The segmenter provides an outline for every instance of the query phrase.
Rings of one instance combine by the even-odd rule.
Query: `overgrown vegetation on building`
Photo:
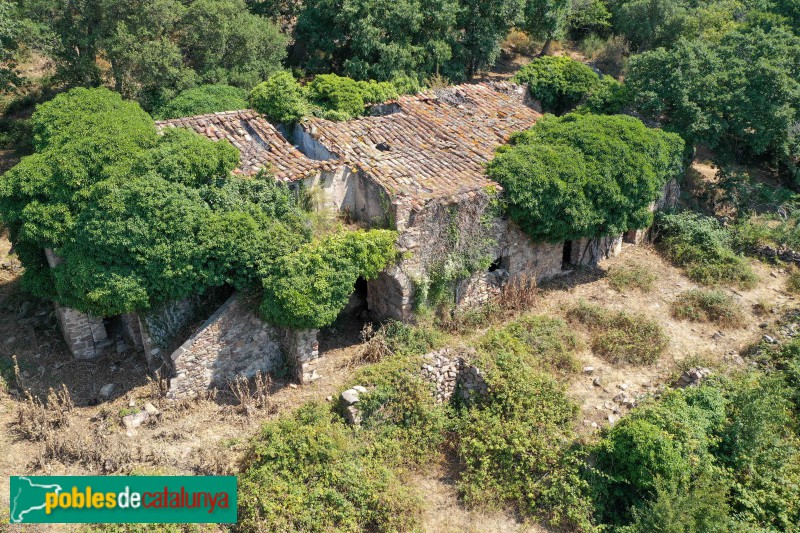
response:
[[[555,242],[618,234],[630,229],[647,227],[652,221],[651,205],[657,200],[664,185],[681,172],[683,143],[677,135],[649,129],[635,118],[619,115],[614,116],[571,114],[563,117],[546,116],[531,129],[513,137],[511,144],[500,148],[497,156],[488,167],[489,175],[504,187],[510,215],[534,241]]]
[[[10,230],[25,268],[23,283],[31,292],[96,316],[109,316],[149,308],[152,304],[178,299],[226,284],[240,289],[264,287],[264,315],[276,323],[300,328],[317,327],[332,322],[347,300],[358,277],[373,277],[394,258],[394,233],[389,231],[349,232],[344,230],[318,241],[312,233],[310,218],[292,192],[266,175],[245,178],[229,176],[239,162],[238,150],[225,141],[214,142],[187,130],[172,130],[158,137],[152,119],[138,106],[105,89],[75,89],[39,107],[32,120],[36,153],[25,158],[0,181],[0,201],[3,222]],[[43,250],[52,249],[64,262],[50,269]]]

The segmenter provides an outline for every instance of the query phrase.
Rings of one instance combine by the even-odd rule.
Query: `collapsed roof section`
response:
[[[236,111],[208,114],[184,118],[160,121],[156,121],[156,127],[161,131],[167,128],[181,127],[190,129],[215,141],[226,139],[240,151],[240,166],[233,172],[245,175],[254,175],[263,169],[272,172],[276,179],[283,181],[298,181],[308,176],[337,166],[332,162],[315,161],[307,157],[297,149],[271,124],[255,111],[249,110]]]
[[[344,122],[335,122],[317,118],[306,119],[296,131],[311,137],[319,149],[309,151],[308,143],[301,142],[305,153],[293,145],[271,124],[255,111],[247,110],[211,114],[156,122],[157,128],[186,127],[213,140],[226,139],[241,151],[241,165],[235,172],[250,176],[263,169],[271,171],[278,180],[293,182],[323,171],[332,171],[345,165],[366,172],[393,197],[403,196],[420,206],[433,199],[451,199],[470,194],[493,183],[485,174],[485,164],[492,159],[495,149],[506,142],[512,133],[531,128],[542,114],[528,101],[526,87],[504,82],[479,83],[466,84],[399,98],[395,101],[376,107],[380,116],[370,116]]]
[[[485,173],[485,164],[492,159],[495,149],[506,142],[512,133],[530,128],[542,115],[528,103],[526,87],[502,82],[467,84],[411,96],[403,96],[390,105],[381,106],[390,114],[362,118],[345,122],[333,122],[317,118],[307,119],[302,125],[303,130],[343,163],[360,168],[374,177],[390,194],[407,196],[420,203],[436,198],[452,198],[491,184]]]

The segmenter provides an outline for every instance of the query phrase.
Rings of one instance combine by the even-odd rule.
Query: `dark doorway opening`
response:
[[[562,255],[562,270],[566,270],[570,269],[572,262],[572,241],[566,241],[563,246]]]
[[[493,261],[490,266],[488,270],[488,272],[494,272],[502,268],[502,257],[499,257]]]
[[[368,308],[368,282],[362,277],[358,277],[348,303],[338,316],[334,323],[320,330],[318,337],[321,353],[328,351],[358,344],[361,340],[361,333],[366,323],[371,321]]]

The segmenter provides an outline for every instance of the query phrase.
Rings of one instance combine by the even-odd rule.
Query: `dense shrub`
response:
[[[302,119],[309,111],[309,107],[304,90],[289,72],[280,72],[272,76],[266,81],[255,87],[250,94],[250,101],[253,108],[276,122],[285,123],[294,123]]]
[[[689,277],[698,282],[710,285],[721,283],[735,284],[743,288],[748,288],[755,285],[757,278],[744,258],[732,249],[732,234],[715,219],[687,211],[676,214],[666,214],[659,217],[658,224],[662,238],[661,247],[674,263],[685,268]]]
[[[422,502],[401,478],[398,470],[372,455],[368,439],[347,425],[326,406],[311,404],[302,407],[297,413],[263,425],[245,460],[246,467],[239,479],[239,526],[249,530],[357,531],[369,530],[407,530],[417,525]]]
[[[204,85],[199,87],[183,91],[173,99],[153,110],[153,116],[157,119],[171,119],[218,112],[246,109],[248,105],[246,98],[246,90],[226,85]]]
[[[714,377],[699,387],[672,391],[635,409],[607,432],[595,448],[596,463],[592,483],[598,519],[613,525],[632,524],[619,530],[627,533],[656,530],[663,524],[681,531],[791,530],[797,522],[800,504],[796,487],[800,477],[800,444],[791,410],[792,391],[787,386],[787,366],[775,374],[750,372],[730,378]]]
[[[489,175],[503,186],[509,214],[532,239],[554,242],[621,233],[629,229],[645,227],[652,222],[651,203],[657,199],[665,183],[680,173],[683,144],[678,136],[649,128],[633,117],[571,114],[560,118],[547,116],[529,130],[513,137],[511,146],[501,148],[488,168]]]
[[[359,395],[359,407],[362,419],[362,427],[372,432],[375,436],[373,443],[373,454],[382,456],[387,463],[425,468],[437,457],[446,440],[447,432],[452,429],[452,410],[450,406],[437,404],[431,383],[423,378],[419,371],[423,361],[419,353],[411,356],[397,353],[391,357],[378,363],[360,368],[350,380],[350,384],[366,386],[369,392]]]
[[[578,370],[578,363],[575,357],[575,350],[578,345],[578,340],[563,321],[542,316],[531,315],[522,317],[499,329],[490,329],[480,340],[479,346],[485,353],[496,355],[507,352],[520,359],[533,368],[569,374]]]
[[[624,312],[612,312],[598,306],[581,302],[568,312],[568,317],[587,326],[592,334],[592,350],[599,356],[615,364],[624,363],[640,365],[646,365],[655,363],[668,345],[668,338],[657,323],[641,315]]]
[[[702,322],[712,322],[722,326],[729,326],[734,327],[743,325],[744,315],[741,306],[734,301],[732,297],[719,290],[689,290],[678,295],[672,306],[672,313],[676,318]]]
[[[586,499],[587,488],[577,474],[576,463],[571,461],[566,449],[571,438],[576,409],[559,384],[550,377],[538,371],[537,367],[548,367],[566,352],[571,353],[575,340],[560,321],[541,317],[528,317],[501,331],[491,330],[480,340],[476,364],[482,369],[490,392],[486,397],[476,399],[465,407],[458,421],[456,447],[463,470],[457,486],[469,505],[490,506],[511,503],[525,515],[542,517],[562,526],[588,525],[589,503]]]
[[[399,93],[395,86],[391,82],[359,81],[333,74],[317,75],[308,86],[309,95],[312,102],[321,109],[321,116],[331,120],[345,120],[363,115],[367,104],[379,103],[396,98]]]
[[[265,319],[274,324],[297,328],[316,328],[332,323],[340,311],[346,304],[358,278],[373,279],[395,256],[395,246],[396,233],[388,230],[374,230],[370,231],[343,232],[310,243],[291,253],[277,259],[269,269],[264,279],[264,298],[261,311]]]
[[[613,114],[622,113],[632,105],[632,94],[628,86],[615,80],[609,76],[604,76],[599,84],[587,97],[585,104],[579,107],[577,111],[604,114]]]
[[[518,83],[528,84],[531,96],[541,102],[545,111],[561,114],[570,110],[583,101],[587,96],[601,85],[601,78],[589,67],[582,63],[565,56],[544,56],[535,59],[520,69],[513,79]]]
[[[693,477],[703,473],[721,475],[719,467],[714,465],[710,453],[715,444],[713,432],[719,430],[725,418],[724,398],[718,389],[705,388],[701,390],[672,391],[660,401],[649,403],[635,410],[611,429],[595,450],[597,460],[596,467],[602,474],[595,486],[600,517],[613,523],[625,522],[631,510],[653,495],[660,486],[676,486],[685,491]]]

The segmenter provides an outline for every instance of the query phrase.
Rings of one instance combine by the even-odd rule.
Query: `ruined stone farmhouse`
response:
[[[372,280],[359,280],[354,298],[361,298],[372,320],[412,320],[414,303],[420,299],[434,270],[464,263],[487,265],[458,281],[453,303],[458,306],[475,305],[498,293],[506,283],[546,280],[577,264],[593,264],[620,251],[623,240],[638,242],[643,231],[563,243],[534,243],[516,225],[494,209],[500,187],[485,175],[485,165],[511,134],[532,127],[541,116],[537,103],[529,100],[526,87],[506,83],[485,83],[455,87],[409,96],[373,108],[373,115],[341,123],[311,117],[288,131],[281,125],[273,125],[252,110],[228,112],[157,122],[158,128],[186,127],[214,140],[226,139],[240,150],[241,161],[236,173],[252,176],[264,169],[294,190],[313,191],[322,208],[333,209],[364,226],[397,229],[400,260]],[[110,327],[116,327],[134,347],[144,352],[151,367],[161,367],[171,376],[169,396],[176,397],[198,393],[212,386],[223,385],[234,376],[272,370],[288,363],[301,381],[316,380],[315,362],[319,356],[316,332],[286,330],[263,323],[254,313],[246,295],[220,293],[166,304],[144,312],[106,319],[91,317],[70,309],[57,308],[66,339],[75,357],[94,357],[107,341]],[[670,202],[676,194],[672,183],[665,191],[661,203]],[[186,328],[208,316],[194,332]],[[187,339],[176,350],[171,348],[177,340]],[[59,258],[48,254],[52,266]]]

